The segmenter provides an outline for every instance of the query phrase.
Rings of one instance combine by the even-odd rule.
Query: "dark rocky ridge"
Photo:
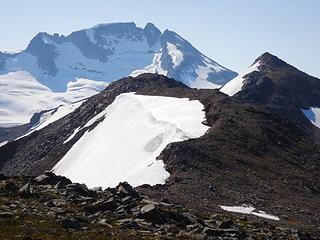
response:
[[[308,134],[313,130],[313,126],[306,121],[298,124],[293,120],[277,114],[273,109],[231,98],[215,90],[201,90],[191,89],[181,83],[162,76],[150,74],[145,74],[135,78],[125,78],[113,83],[104,91],[85,102],[79,109],[45,128],[26,137],[10,143],[0,148],[0,162],[2,171],[11,175],[37,175],[52,168],[80,137],[87,129],[78,132],[74,139],[66,144],[62,144],[72,133],[74,129],[84,125],[87,121],[100,112],[113,101],[116,96],[124,92],[136,92],[140,94],[157,95],[179,97],[187,97],[191,99],[197,99],[205,106],[206,124],[212,127],[205,135],[199,138],[168,145],[159,157],[166,163],[166,169],[172,174],[166,185],[153,187],[143,186],[139,189],[155,199],[166,198],[174,202],[179,202],[201,213],[219,211],[217,205],[237,205],[242,203],[251,204],[260,209],[279,216],[281,223],[318,231],[320,210],[318,206],[320,199],[319,173],[320,167],[320,148],[315,141],[315,136]]]

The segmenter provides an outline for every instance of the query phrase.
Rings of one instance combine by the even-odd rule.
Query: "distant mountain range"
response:
[[[187,41],[173,31],[166,30],[162,32],[150,22],[143,28],[137,27],[134,22],[130,23],[121,23],[101,24],[91,28],[74,32],[67,36],[56,34],[51,35],[44,32],[37,34],[31,41],[25,50],[18,53],[9,54],[0,52],[0,81],[5,81],[0,86],[0,91],[5,93],[0,102],[0,126],[9,126],[27,123],[35,112],[50,109],[61,104],[67,104],[77,99],[82,99],[100,91],[109,83],[126,76],[136,76],[142,73],[157,73],[171,77],[191,87],[198,88],[219,88],[238,74],[222,66],[200,52]],[[18,101],[15,95],[16,91],[24,94],[23,98]]]

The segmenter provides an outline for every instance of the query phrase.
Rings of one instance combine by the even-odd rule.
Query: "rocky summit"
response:
[[[170,202],[167,198],[156,201],[133,189],[128,183],[121,183],[116,187],[103,190],[101,188],[89,189],[83,184],[72,183],[69,179],[47,172],[35,178],[25,177],[12,177],[0,176],[0,239],[7,239],[145,239],[284,239],[290,239],[294,240],[303,239],[319,239],[303,231],[278,225],[263,220],[257,221],[248,220],[245,216],[239,217],[227,216],[223,214],[196,214],[189,209],[182,205]]]

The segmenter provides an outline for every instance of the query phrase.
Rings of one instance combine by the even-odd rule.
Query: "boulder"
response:
[[[118,208],[118,204],[116,200],[112,197],[107,200],[101,200],[92,204],[87,205],[85,208],[86,211],[92,213],[99,212],[110,211],[114,211]]]
[[[126,182],[122,182],[124,183],[119,183],[119,184],[116,188],[116,192],[119,197],[124,198],[128,196],[138,197],[139,195],[139,193],[134,190],[131,185]]]
[[[70,193],[68,194],[73,194],[88,197],[97,197],[97,193],[95,191],[89,190],[85,184],[73,183],[66,185],[67,191]]]
[[[140,211],[139,217],[143,218],[144,219],[148,220],[152,222],[158,223],[162,223],[165,222],[163,217],[161,216],[160,212],[159,212],[154,204],[148,204],[144,206],[143,206]]]
[[[34,179],[36,184],[41,185],[53,185],[57,186],[58,183],[59,185],[59,187],[65,186],[72,183],[68,178],[62,176],[58,176],[51,172],[45,172],[45,173],[39,176]]]

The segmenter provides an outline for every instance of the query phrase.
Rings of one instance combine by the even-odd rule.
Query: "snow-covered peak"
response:
[[[223,67],[208,57],[201,53],[186,40],[173,31],[166,30],[162,33],[154,24],[148,23],[143,29],[132,22],[128,23],[119,23],[99,24],[92,28],[76,31],[67,36],[42,32],[38,34],[33,38],[25,51],[9,56],[0,55],[0,70],[6,73],[18,70],[27,71],[32,75],[42,84],[49,87],[53,91],[66,91],[67,83],[78,78],[90,79],[109,83],[120,78],[139,72],[148,72],[165,74],[185,83],[190,86],[202,86],[219,87],[234,77],[237,74]],[[200,80],[202,84],[194,84]],[[203,84],[205,82],[213,84]]]
[[[239,92],[244,84],[244,82],[246,78],[247,75],[255,71],[259,71],[259,67],[261,63],[260,61],[256,61],[255,63],[242,72],[236,77],[223,86],[220,90],[222,92],[230,96],[232,96]]]

